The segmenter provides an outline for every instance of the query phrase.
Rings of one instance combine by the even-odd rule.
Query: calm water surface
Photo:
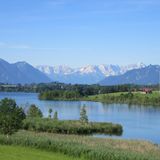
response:
[[[123,129],[124,129],[123,135],[119,137],[114,138],[136,139],[146,140],[151,141],[154,143],[159,143],[160,145],[160,106],[159,108],[151,107],[153,106],[148,107],[133,105],[131,106],[123,104],[112,104],[108,105],[97,102],[73,101],[75,102],[67,101],[40,101],[36,93],[12,93],[0,92],[0,99],[2,99],[6,97],[15,99],[18,105],[23,107],[26,108],[31,104],[36,104],[40,108],[43,113],[43,115],[47,117],[49,108],[53,108],[53,111],[58,111],[58,115],[59,119],[73,119],[71,120],[79,119],[80,109],[84,104],[87,106],[87,113],[90,121],[104,122],[108,122],[119,123],[123,125]],[[94,136],[101,137],[105,137],[102,135],[96,135]]]

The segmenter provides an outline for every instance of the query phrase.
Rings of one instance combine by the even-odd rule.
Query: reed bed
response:
[[[8,137],[3,135],[0,135],[0,144],[3,145],[18,145],[28,147],[32,147],[38,149],[40,149],[53,152],[57,152],[71,156],[76,158],[84,158],[88,160],[160,160],[160,149],[156,146],[148,142],[138,141],[132,141],[105,139],[100,139],[86,136],[66,135],[58,134],[46,133],[42,133],[26,131],[19,131],[19,132],[13,135]]]
[[[96,133],[101,133],[113,135],[121,135],[123,131],[123,130],[122,126],[118,124],[108,123],[93,122],[85,123],[79,122],[81,121],[68,120],[62,121],[64,120],[55,120],[48,118],[28,118],[24,120],[23,125],[23,129],[32,131],[43,132],[55,133],[68,134],[82,134],[84,135]]]

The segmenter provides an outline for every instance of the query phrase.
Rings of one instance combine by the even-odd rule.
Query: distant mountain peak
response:
[[[56,73],[54,74],[65,74],[63,75],[69,74],[73,72],[74,72],[74,70],[68,66],[66,65],[53,66],[45,65],[40,65],[35,67],[40,70],[42,72],[48,75]]]
[[[85,74],[97,72],[97,66],[93,65],[87,65],[87,66],[80,68],[79,71],[81,74]]]
[[[0,58],[0,63],[4,63],[9,64],[8,62]]]
[[[130,84],[147,85],[151,85],[158,84],[159,82],[160,70],[160,66],[158,65],[151,65],[144,67],[144,66],[141,68],[137,68],[130,70],[125,73],[121,75],[119,75],[107,77],[103,80],[99,82],[99,84],[104,85],[115,85]]]
[[[15,84],[20,83],[22,84],[33,83],[50,82],[51,80],[43,73],[26,62],[19,62],[11,64],[1,59],[0,62],[0,82],[2,83],[6,83]]]
[[[98,83],[98,82],[106,77],[124,74],[126,72],[133,69],[141,68],[145,66],[144,64],[140,62],[140,63],[123,66],[115,65],[111,64],[107,65],[106,64],[96,65],[88,65],[78,68],[72,68],[68,66],[64,65],[54,66],[40,65],[42,66],[36,66],[37,69],[44,73],[50,78],[54,81],[57,81],[67,83],[76,83],[89,84]]]
[[[20,61],[13,64],[16,64],[14,65],[21,66],[27,66],[25,65],[32,66],[30,64],[24,61]]]

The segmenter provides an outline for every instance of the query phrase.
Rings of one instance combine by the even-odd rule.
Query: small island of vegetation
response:
[[[52,114],[53,111],[50,108],[48,118],[43,118],[43,114],[42,113],[35,105],[31,105],[30,109],[28,111],[27,116],[28,117],[23,120],[23,129],[32,131],[41,132],[55,133],[64,134],[78,134],[84,135],[96,133],[100,133],[114,135],[121,135],[123,131],[122,126],[118,124],[107,123],[97,122],[89,122],[88,117],[86,112],[86,108],[84,105],[81,109],[80,116],[80,120],[59,120],[58,117],[58,113],[59,112],[55,111],[53,117]]]
[[[50,108],[48,118],[43,118],[43,115],[40,109],[34,105],[31,105],[26,115],[24,112],[22,108],[19,108],[14,100],[5,98],[6,99],[1,100],[0,103],[0,133],[10,135],[17,131],[17,130],[22,129],[33,131],[44,132],[54,133],[69,134],[84,134],[101,133],[108,134],[121,135],[123,131],[122,126],[118,124],[107,123],[89,122],[86,110],[84,105],[81,109],[80,116],[80,120],[59,120],[58,117],[58,113],[56,110],[52,118],[52,112],[53,112]]]
[[[69,134],[84,135],[96,133],[99,133],[113,135],[121,135],[123,131],[122,128],[122,126],[118,124],[106,123],[107,122],[103,123],[94,122],[82,123],[81,121],[67,120],[60,120],[56,121],[48,118],[28,118],[24,120],[23,129],[32,131],[45,132],[52,133]]]

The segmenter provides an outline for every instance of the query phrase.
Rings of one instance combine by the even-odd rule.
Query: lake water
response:
[[[153,106],[147,107],[134,105],[130,106],[125,104],[103,104],[98,102],[72,101],[40,101],[38,98],[38,94],[34,93],[12,93],[0,92],[0,99],[2,99],[6,97],[15,99],[18,105],[23,107],[25,108],[31,104],[36,104],[40,108],[43,113],[44,116],[47,117],[49,108],[53,108],[53,111],[58,111],[58,115],[59,119],[66,119],[75,120],[79,119],[80,109],[85,103],[86,106],[88,117],[90,121],[105,122],[109,122],[118,123],[122,125],[123,125],[123,135],[119,137],[112,136],[115,138],[134,139],[153,141],[151,142],[160,144],[160,106],[159,108],[151,107]],[[94,135],[97,137],[106,137],[103,135]]]

